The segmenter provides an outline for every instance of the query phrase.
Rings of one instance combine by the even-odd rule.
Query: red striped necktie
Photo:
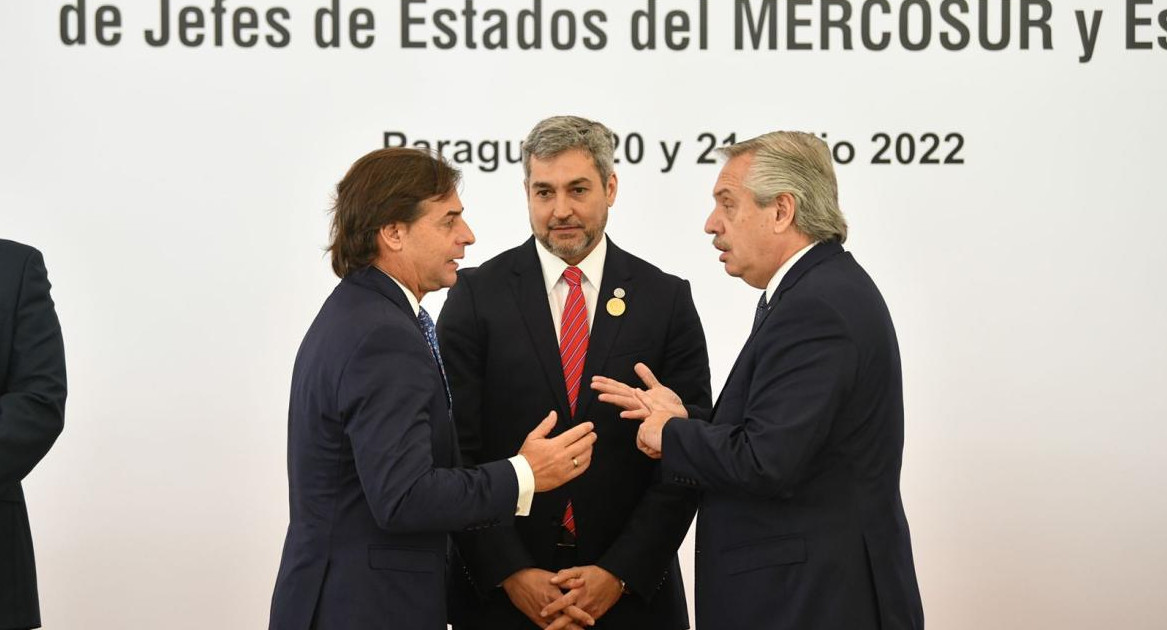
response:
[[[563,277],[570,287],[561,320],[560,350],[561,360],[571,414],[575,414],[589,338],[587,305],[581,288],[582,272],[578,267],[570,266],[563,272]],[[576,532],[572,503],[569,498],[563,517],[562,525],[574,536]]]

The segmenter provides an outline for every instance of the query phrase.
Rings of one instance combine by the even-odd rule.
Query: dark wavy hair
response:
[[[443,199],[454,193],[461,180],[461,173],[440,156],[423,150],[408,148],[386,148],[371,152],[357,160],[337,186],[334,204],[332,208],[331,241],[328,248],[334,273],[343,278],[354,271],[370,266],[378,256],[377,235],[382,226],[397,222],[411,224],[422,216],[421,201],[434,198]]]

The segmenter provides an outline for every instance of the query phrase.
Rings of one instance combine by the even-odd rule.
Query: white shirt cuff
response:
[[[518,483],[518,497],[515,516],[525,516],[529,515],[535,491],[535,481],[532,469],[523,455],[517,455],[508,459],[514,468]]]

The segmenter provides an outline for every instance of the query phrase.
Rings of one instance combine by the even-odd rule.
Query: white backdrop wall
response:
[[[933,629],[1160,628],[1167,617],[1166,581],[1167,306],[1164,177],[1167,172],[1167,2],[1059,1],[1048,5],[1048,41],[1036,27],[1022,47],[1021,12],[1046,16],[1040,2],[890,2],[890,18],[873,5],[872,31],[892,33],[887,50],[868,50],[861,42],[863,3],[774,2],[778,50],[735,50],[733,22],[741,5],[724,0],[659,0],[656,19],[683,10],[693,30],[686,50],[668,50],[660,29],[656,50],[634,49],[630,20],[649,0],[476,0],[475,49],[468,46],[461,12],[455,48],[436,48],[435,11],[465,9],[465,0],[340,2],[344,14],[363,6],[374,19],[370,47],[318,47],[313,16],[329,0],[254,0],[260,44],[244,49],[228,30],[216,47],[212,0],[86,2],[85,44],[67,44],[80,33],[74,1],[5,0],[0,12],[0,236],[33,244],[45,253],[66,340],[70,391],[64,435],[25,483],[36,543],[45,628],[264,628],[286,522],[286,403],[292,362],[300,338],[335,282],[324,254],[331,191],[351,162],[395,131],[414,139],[517,142],[543,116],[577,112],[644,139],[644,158],[619,164],[620,192],[608,226],[612,240],[692,282],[709,341],[715,393],[747,333],[757,292],[724,275],[702,229],[718,165],[697,163],[705,133],[741,139],[778,128],[807,130],[853,144],[855,158],[838,166],[842,206],[852,227],[849,247],[880,285],[896,321],[903,355],[907,412],[903,484],[927,620]],[[503,162],[493,171],[476,156],[464,167],[467,217],[479,237],[466,262],[476,265],[529,234],[519,165]],[[543,49],[518,47],[519,12],[542,5]],[[825,46],[819,34],[824,4],[836,18],[850,5],[853,47],[847,51],[837,30]],[[577,16],[577,42],[567,51],[551,46],[551,15],[561,9]],[[485,12],[494,8],[508,19],[508,50],[484,49]],[[188,5],[205,17],[202,46],[182,45],[175,25]],[[995,41],[1006,6],[1011,19],[1009,45],[991,52],[978,43],[978,18],[985,14]],[[941,160],[963,139],[959,164],[921,164],[928,133],[937,133]],[[587,49],[584,13],[603,11],[604,47]],[[1101,14],[1093,56],[1084,62],[1077,11],[1088,25]],[[169,5],[170,41],[158,47],[147,43],[164,7]],[[923,50],[909,52],[899,40],[901,11],[910,41],[921,42],[927,18],[931,36]],[[914,138],[916,154],[901,165],[894,150],[901,133]],[[971,29],[964,49],[945,49],[959,34],[942,9]],[[682,142],[675,165],[665,173],[661,143]],[[403,11],[418,20],[408,34],[427,48],[403,47]],[[795,39],[811,49],[790,50],[787,11],[794,7]],[[890,164],[871,163],[887,133]],[[282,8],[282,36],[263,15]],[[707,38],[702,51],[696,25],[704,10]],[[226,2],[225,25],[243,4]],[[443,293],[425,299],[437,311]]]

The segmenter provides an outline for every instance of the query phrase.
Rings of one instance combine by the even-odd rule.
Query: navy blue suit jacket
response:
[[[61,330],[50,294],[50,286],[42,256],[36,249],[16,242],[0,240],[0,628],[33,628],[41,626],[31,532],[21,482],[46,454],[62,430],[66,391],[66,367]]]
[[[763,322],[746,342],[711,413],[711,423],[674,418],[664,428],[662,471],[667,480],[703,490],[697,525],[696,608],[698,628],[857,630],[922,629],[923,619],[908,530],[899,488],[903,440],[903,400],[898,345],[890,315],[876,286],[848,252],[835,242],[813,247],[783,278]]]
[[[601,374],[629,383],[639,383],[632,366],[642,361],[686,400],[708,407],[711,403],[709,367],[704,333],[687,283],[622,250],[609,240],[596,312],[593,319],[575,416],[571,417],[556,335],[534,237],[474,269],[463,270],[443,309],[438,327],[454,398],[455,415],[463,457],[469,462],[488,461],[512,451],[550,408],[559,412],[559,431],[586,420],[594,422],[597,439],[588,471],[559,489],[535,496],[530,516],[508,526],[455,537],[481,598],[460,590],[457,627],[497,630],[534,627],[496,585],[524,566],[555,570],[556,543],[562,539],[562,515],[570,497],[577,528],[577,563],[599,565],[625,581],[631,593],[622,597],[598,622],[597,628],[676,630],[690,626],[676,551],[689,529],[698,501],[694,491],[661,481],[659,465],[635,449],[636,422],[619,418],[617,407],[599,402],[589,386],[592,375]],[[628,310],[616,317],[604,305],[620,287]]]
[[[457,441],[441,373],[404,293],[392,279],[373,267],[347,275],[327,300],[301,343],[293,371],[288,430],[290,521],[271,607],[271,630],[386,629],[445,630],[448,532],[513,522],[518,495],[517,479],[509,461],[485,463],[475,469],[460,469]]]

